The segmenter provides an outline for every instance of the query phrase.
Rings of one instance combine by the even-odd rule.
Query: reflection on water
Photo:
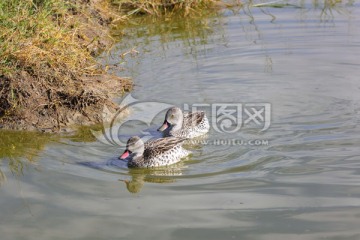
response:
[[[154,183],[173,183],[177,180],[173,176],[182,176],[182,170],[184,167],[184,162],[180,162],[171,166],[158,168],[148,169],[129,169],[129,175],[131,176],[131,180],[122,180],[125,182],[127,190],[132,193],[139,193],[142,188],[145,182]]]
[[[174,239],[359,239],[360,175],[360,103],[359,61],[356,53],[360,52],[360,5],[354,1],[286,1],[292,5],[252,7],[265,1],[252,1],[236,11],[223,9],[219,14],[194,21],[187,19],[178,19],[159,22],[149,18],[135,20],[132,27],[115,29],[123,40],[103,57],[106,64],[123,66],[134,79],[136,86],[132,94],[136,99],[182,106],[186,104],[243,103],[271,103],[271,124],[268,130],[242,127],[238,132],[226,133],[211,129],[206,140],[197,145],[186,145],[193,155],[176,165],[158,169],[127,169],[126,162],[117,160],[125,148],[96,141],[84,131],[74,139],[63,138],[60,143],[48,144],[38,136],[25,140],[31,142],[36,139],[44,143],[22,150],[2,155],[1,171],[9,178],[0,188],[0,210],[2,214],[0,230],[2,238],[51,239],[60,237],[72,239],[141,239],[145,238]],[[132,121],[124,125],[118,137],[140,135],[143,130],[158,138],[156,130],[163,120],[165,111],[158,113],[150,124],[139,121]],[[19,152],[20,159],[33,150],[37,163],[36,168],[31,164],[23,170],[23,176],[13,178],[6,157]],[[134,47],[140,53],[134,58],[120,55]],[[222,139],[242,140],[243,144],[215,143]],[[268,144],[258,145],[245,144],[257,139],[266,140]],[[211,109],[205,107],[208,117],[212,121]]]
[[[8,164],[8,168],[10,169],[13,174],[22,174],[25,166],[28,164],[32,164],[36,162],[39,155],[44,149],[45,145],[51,143],[49,142],[55,141],[57,137],[53,136],[53,135],[35,132],[21,132],[6,130],[1,130],[0,133],[1,137],[0,138],[0,185],[6,178],[5,174],[2,171],[1,166],[4,164]]]
[[[207,49],[198,50],[198,46],[205,46],[212,43],[219,44],[226,42],[224,30],[220,14],[211,12],[201,16],[189,18],[179,15],[175,15],[171,17],[155,18],[151,16],[140,17],[132,19],[132,24],[125,26],[120,25],[112,30],[112,34],[120,39],[131,39],[130,41],[126,40],[121,42],[115,47],[123,53],[118,54],[117,50],[107,53],[104,62],[111,69],[112,66],[117,66],[125,64],[128,58],[134,57],[134,54],[128,54],[124,57],[123,52],[140,52],[140,59],[137,53],[136,56],[134,64],[138,61],[155,46],[159,55],[165,55],[170,46],[167,44],[176,41],[178,47],[185,56],[190,56],[196,58],[196,56]],[[131,68],[125,67],[125,71],[131,71]],[[212,34],[216,32],[218,34]]]

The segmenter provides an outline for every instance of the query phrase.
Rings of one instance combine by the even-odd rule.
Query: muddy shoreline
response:
[[[0,129],[26,130],[48,132],[57,132],[72,131],[72,125],[92,125],[102,121],[102,112],[105,107],[111,111],[117,111],[117,106],[112,99],[132,89],[132,80],[107,73],[96,60],[96,56],[103,51],[111,47],[114,42],[109,33],[112,22],[117,21],[120,17],[113,10],[109,0],[87,0],[75,1],[65,1],[65,10],[59,13],[57,8],[48,9],[51,28],[46,33],[43,29],[47,25],[35,29],[32,37],[17,40],[2,36],[2,41],[6,44],[14,44],[14,49],[6,49],[0,53],[10,64],[8,69],[1,65],[0,80]],[[45,7],[40,3],[36,7],[35,11],[41,12]],[[52,38],[53,43],[49,44],[47,38]],[[17,34],[16,29],[13,34]]]

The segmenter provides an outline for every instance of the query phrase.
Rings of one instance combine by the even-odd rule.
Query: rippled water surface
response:
[[[354,1],[292,1],[295,5],[287,5],[280,8],[243,8],[221,11],[218,15],[192,20],[181,18],[159,22],[143,18],[131,27],[115,29],[115,34],[122,34],[122,41],[104,58],[104,64],[122,66],[127,70],[118,74],[132,77],[136,85],[131,97],[144,104],[136,111],[152,119],[148,125],[142,121],[132,121],[122,126],[114,125],[122,140],[131,135],[158,135],[156,129],[163,120],[164,111],[156,110],[152,107],[174,105],[190,108],[194,106],[206,111],[211,121],[212,127],[207,137],[186,146],[194,153],[187,159],[170,167],[152,170],[130,170],[117,158],[124,148],[105,144],[89,135],[60,139],[50,136],[3,133],[5,151],[1,152],[0,197],[0,239],[322,239],[360,239],[360,114],[360,5]],[[213,105],[231,103],[251,110],[251,104],[257,104],[257,111],[266,105],[270,127],[262,132],[264,125],[246,125],[247,114],[243,112],[241,129],[232,133],[220,131],[221,126],[235,127],[221,121],[215,122]],[[130,53],[121,59],[120,55],[134,47],[139,53],[132,58]]]

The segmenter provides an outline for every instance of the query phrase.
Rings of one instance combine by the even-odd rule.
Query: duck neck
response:
[[[134,167],[141,167],[143,165],[144,161],[143,151],[140,155],[140,153],[137,153],[133,154],[129,161],[128,165]]]
[[[132,162],[136,162],[139,159],[143,157],[144,151],[144,144],[143,144],[139,146],[137,146],[136,151],[132,152],[130,156],[132,157],[130,158]]]

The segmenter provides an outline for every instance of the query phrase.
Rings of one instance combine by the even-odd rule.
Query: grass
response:
[[[114,42],[108,34],[108,24],[115,19],[122,19],[115,12],[110,10],[110,5],[109,1],[43,0],[1,0],[0,5],[0,94],[0,123],[9,128],[32,129],[47,129],[51,131],[59,130],[70,122],[82,123],[99,121],[92,112],[98,115],[104,104],[111,105],[109,86],[116,87],[119,92],[130,89],[130,83],[115,76],[106,76],[106,71],[95,61],[95,56]]]
[[[72,73],[93,73],[94,69],[89,68],[94,63],[89,51],[81,51],[81,43],[75,39],[78,26],[78,23],[68,14],[70,10],[76,11],[76,6],[69,2],[48,0],[39,1],[19,0],[3,0],[0,4],[0,19],[1,33],[0,40],[1,44],[0,53],[2,69],[2,74],[8,76],[14,73],[14,70],[18,70],[22,68],[27,69],[31,68],[34,75],[49,75],[40,67],[51,68],[60,73],[65,67],[69,73],[63,80],[65,83]],[[85,61],[77,61],[82,58]]]

